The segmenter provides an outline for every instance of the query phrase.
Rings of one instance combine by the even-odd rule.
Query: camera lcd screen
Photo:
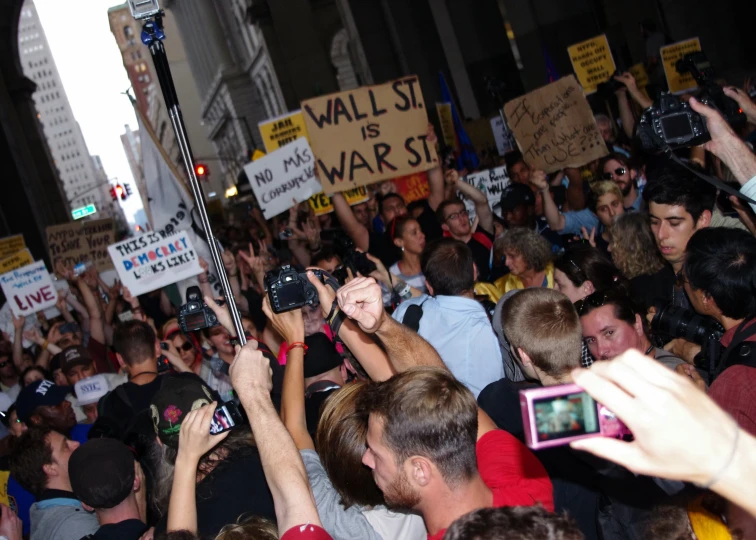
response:
[[[185,315],[184,319],[187,329],[191,330],[196,329],[201,329],[207,327],[204,311],[201,310],[197,312]]]
[[[547,441],[600,432],[597,407],[595,402],[585,391],[567,395],[536,399],[533,403],[538,441]]]
[[[277,293],[279,305],[283,308],[296,305],[301,305],[304,301],[304,291],[301,283],[297,282],[297,283],[284,284],[278,288]]]
[[[680,114],[672,115],[661,119],[661,125],[666,141],[688,138],[694,135],[687,112]]]
[[[212,434],[217,434],[227,430],[235,426],[235,423],[230,414],[226,406],[220,406],[215,412],[211,421],[210,432]]]

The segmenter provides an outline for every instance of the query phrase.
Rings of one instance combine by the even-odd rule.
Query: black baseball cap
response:
[[[73,492],[81,502],[96,509],[110,509],[124,501],[132,491],[135,477],[135,459],[130,449],[120,441],[108,438],[100,438],[90,440],[81,445],[71,454],[68,466],[69,477]]]
[[[161,442],[169,447],[177,449],[181,424],[188,413],[214,401],[222,402],[217,393],[204,383],[202,379],[193,374],[164,375],[165,379],[160,390],[154,396],[151,403],[151,411],[154,428]]]
[[[91,355],[85,347],[78,345],[73,345],[66,348],[56,355],[56,357],[60,363],[60,367],[64,374],[65,374],[73,367],[81,365],[85,366],[93,363]]]
[[[70,392],[70,387],[59,386],[48,380],[40,380],[32,383],[23,388],[19,394],[16,401],[17,415],[22,422],[27,422],[36,409],[41,406],[55,406],[61,403]]]
[[[531,188],[525,184],[515,183],[510,183],[510,185],[506,187],[502,193],[499,205],[502,212],[504,212],[512,210],[522,203],[528,206],[535,205],[535,196]]]
[[[343,363],[343,359],[329,338],[323,332],[318,332],[305,338],[305,343],[308,348],[305,355],[304,364],[304,377],[308,378],[323,374],[339,366]]]

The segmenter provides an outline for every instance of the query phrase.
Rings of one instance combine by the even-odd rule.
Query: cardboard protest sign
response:
[[[567,48],[575,73],[587,96],[595,92],[599,84],[608,80],[615,72],[616,68],[606,35],[603,34],[571,46]]]
[[[496,142],[497,151],[499,155],[503,156],[515,149],[515,143],[514,138],[505,121],[500,115],[490,119],[491,128]]]
[[[326,194],[345,191],[386,179],[422,171],[435,167],[438,161],[434,145],[427,142],[427,113],[417,76],[410,76],[381,85],[365,87],[302,101],[302,108],[312,149],[315,156],[318,175]]]
[[[312,196],[308,201],[316,216],[324,215],[334,211],[331,198],[322,192]],[[346,191],[342,193],[349,205],[352,206],[368,201],[370,198],[369,192],[365,186]]]
[[[570,75],[507,103],[504,108],[507,120],[527,164],[534,168],[550,173],[568,167],[578,167],[609,154],[582,90],[574,76]]]
[[[392,181],[396,188],[396,192],[402,196],[406,204],[419,200],[426,199],[430,194],[427,172],[422,172],[411,175],[395,178]]]
[[[23,235],[16,235],[0,239],[0,258],[5,258],[20,251],[26,247],[24,240]]]
[[[660,54],[670,93],[679,94],[698,87],[697,83],[689,73],[681,74],[676,71],[676,64],[685,54],[702,50],[698,37],[668,45],[660,48]]]
[[[99,272],[114,268],[106,248],[115,241],[115,228],[113,219],[105,219],[84,222],[77,222],[47,227],[47,240],[51,263],[54,269],[59,259],[68,264],[75,265],[82,262],[89,261],[93,262]]]
[[[304,118],[300,109],[287,114],[271,119],[259,122],[258,126],[264,143],[266,152],[271,153],[301,137],[307,138],[307,131]]]
[[[444,142],[446,146],[452,148],[455,152],[459,150],[455,131],[451,105],[450,103],[440,102],[435,104],[440,123]]]
[[[0,276],[0,284],[13,313],[17,316],[27,316],[48,308],[54,306],[58,298],[57,291],[45,266],[44,261],[38,261],[6,273]]]
[[[494,208],[494,205],[500,203],[501,195],[504,190],[510,183],[510,179],[505,166],[482,171],[464,176],[462,180],[483,192],[488,198],[489,207]],[[459,198],[464,202],[470,218],[474,219],[476,213],[473,201],[464,196],[460,191],[458,194]],[[497,216],[501,213],[497,211]]]
[[[108,250],[122,283],[135,296],[150,292],[197,275],[203,272],[199,264],[197,253],[192,244],[187,230],[164,237],[157,233],[149,233],[108,246]]]
[[[244,169],[265,218],[268,219],[285,211],[294,206],[294,198],[298,203],[306,200],[314,194],[321,191],[321,186],[314,174],[314,157],[306,139],[301,138],[253,162],[246,164]]]
[[[0,274],[28,265],[34,262],[32,255],[28,249],[24,248],[23,250],[1,260],[0,261]]]

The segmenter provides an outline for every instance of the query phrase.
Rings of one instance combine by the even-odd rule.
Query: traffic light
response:
[[[119,183],[115,187],[115,192],[118,198],[122,199],[120,200],[124,200],[126,199],[126,195],[123,188]]]
[[[111,194],[112,200],[116,203],[118,199],[118,195],[115,186],[111,186],[110,192]]]
[[[197,163],[196,165],[195,163],[195,172],[196,176],[200,179],[206,179],[209,174],[209,171],[206,165],[201,163]]]

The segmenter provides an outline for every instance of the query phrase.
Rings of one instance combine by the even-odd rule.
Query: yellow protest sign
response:
[[[0,275],[35,262],[29,250],[25,248],[23,250],[1,260],[0,261]]]
[[[445,145],[451,148],[456,152],[458,148],[457,140],[454,128],[451,103],[440,102],[435,104],[441,127],[442,134]]]
[[[660,52],[664,70],[670,92],[676,94],[683,93],[697,87],[697,83],[690,74],[679,74],[676,69],[676,64],[685,54],[702,50],[698,37],[679,42],[660,48]]]
[[[647,72],[643,63],[638,63],[628,68],[628,72],[633,75],[636,82],[636,84],[639,89],[647,86],[649,81]]]
[[[608,80],[615,72],[616,68],[606,35],[603,34],[571,46],[567,49],[574,71],[586,95],[595,93],[599,84]]]
[[[266,153],[256,148],[251,157],[251,159],[253,162],[261,158],[266,156]]]
[[[309,141],[316,159],[317,174],[326,194],[346,191],[395,177],[431,169],[438,164],[435,146],[427,141],[428,121],[426,106],[417,76],[410,75],[381,85],[369,86],[305,100],[302,105]]]
[[[334,210],[331,199],[329,196],[322,192],[309,198],[309,203],[316,216],[318,216],[330,213]],[[357,188],[343,192],[344,197],[351,206],[367,201],[370,197],[367,189],[364,185]]]
[[[281,116],[261,122],[258,125],[264,143],[266,152],[270,153],[301,137],[307,138],[307,130],[302,112],[299,110]]]
[[[18,252],[26,247],[24,240],[23,235],[16,235],[0,239],[0,258],[4,258],[8,256]]]

